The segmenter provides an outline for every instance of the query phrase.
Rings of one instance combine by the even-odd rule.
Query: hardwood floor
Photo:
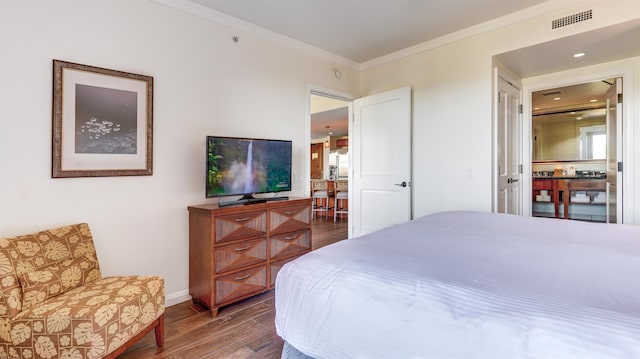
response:
[[[119,359],[147,358],[161,359],[248,359],[280,359],[283,342],[276,334],[275,327],[274,292],[270,291],[221,308],[217,318],[212,318],[208,310],[189,301],[165,308],[165,343],[163,348],[158,349],[155,344],[155,336],[153,331],[120,356]],[[332,219],[316,218],[312,222],[313,250],[347,238],[347,221],[339,219],[335,224]]]
[[[314,250],[322,247],[326,245],[331,244],[343,239],[347,238],[347,219],[338,219],[334,223],[332,217],[328,220],[322,217],[316,217],[312,222],[312,245]]]

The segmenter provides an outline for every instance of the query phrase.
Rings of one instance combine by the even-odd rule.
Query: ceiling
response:
[[[538,91],[531,94],[533,108],[532,113],[534,123],[559,122],[599,119],[604,121],[606,113],[606,105],[607,93],[617,80],[615,79],[607,79],[603,80]]]
[[[547,2],[542,0],[366,0],[366,8],[363,0],[187,0],[217,12],[323,50],[358,64],[362,64],[482,23]],[[640,19],[616,24],[493,56],[520,78],[525,78],[632,57],[640,56]],[[312,138],[325,137],[329,131],[327,125],[335,135],[347,134],[347,107],[312,110]],[[591,97],[599,94],[593,85],[566,90],[562,101],[569,101],[570,95],[580,89],[580,96]],[[587,53],[583,58],[575,59],[571,55],[578,51]]]
[[[547,0],[368,0],[269,0],[189,0],[192,2],[285,36],[324,50],[357,63],[363,63],[491,20],[546,2]]]
[[[602,63],[633,57],[640,55],[640,20],[633,20],[589,31],[528,47],[522,48],[494,56],[522,79],[545,74],[559,72],[574,68]],[[571,55],[582,51],[586,56],[579,58],[575,58]]]
[[[531,95],[533,109],[532,110],[532,115],[538,115],[569,111],[579,109],[587,109],[604,108],[606,105],[606,94],[616,80],[614,79],[604,79],[606,80],[590,82],[533,92]]]

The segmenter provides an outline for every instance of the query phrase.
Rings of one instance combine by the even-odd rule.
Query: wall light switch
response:
[[[472,169],[470,168],[466,168],[465,173],[466,180],[467,179],[471,179],[473,178]]]

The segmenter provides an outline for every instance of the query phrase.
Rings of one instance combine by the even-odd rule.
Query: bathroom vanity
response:
[[[604,175],[598,174],[587,176],[582,175],[569,177],[565,176],[555,176],[544,174],[534,174],[532,186],[533,216],[584,220],[598,222],[606,222],[606,183]]]

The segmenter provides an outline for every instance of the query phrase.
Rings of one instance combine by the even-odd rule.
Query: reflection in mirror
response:
[[[608,79],[597,81],[533,92],[532,97],[532,161],[569,161],[606,159],[606,93],[616,79]]]
[[[597,125],[595,126],[587,126],[580,128],[581,159],[606,159],[606,129],[605,125]]]
[[[606,147],[605,109],[591,109],[583,111],[573,111],[533,116],[533,160],[581,160],[604,159]]]

